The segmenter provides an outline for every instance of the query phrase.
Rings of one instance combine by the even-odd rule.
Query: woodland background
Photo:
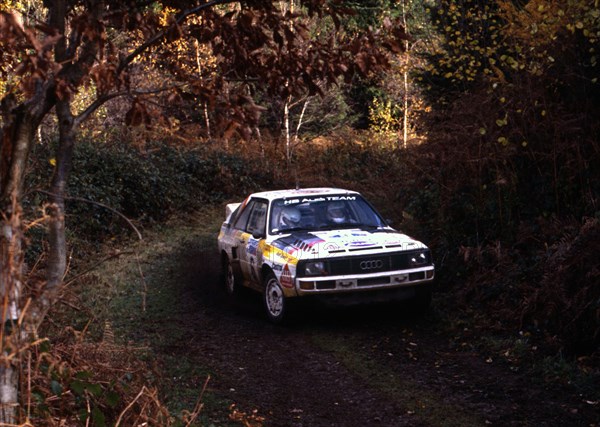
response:
[[[34,100],[42,86],[53,80],[49,108],[37,120],[19,203],[23,229],[22,285],[17,301],[21,309],[46,291],[53,204],[64,203],[67,256],[73,264],[57,282],[63,283],[77,277],[77,261],[93,256],[112,240],[135,236],[131,226],[143,229],[209,204],[220,205],[259,190],[293,186],[334,185],[361,191],[399,228],[417,236],[433,249],[438,273],[436,305],[449,316],[473,327],[473,335],[523,336],[538,350],[529,356],[564,363],[586,375],[598,375],[600,355],[600,207],[600,92],[599,71],[600,7],[597,0],[542,1],[538,0],[411,0],[233,2],[221,1],[182,5],[175,2],[131,2],[127,11],[109,3],[2,1],[0,95],[2,99],[2,181],[4,222],[16,213],[7,189],[10,131],[18,106]],[[43,402],[68,382],[51,374],[52,338],[39,344],[44,319],[36,327],[36,337],[14,343],[14,324],[3,333],[3,357],[27,377],[27,360],[38,360],[38,398]],[[38,405],[33,418],[54,417],[70,405]],[[80,378],[81,395],[109,399],[84,378]],[[65,121],[71,120],[71,157],[64,157]],[[61,187],[54,184],[62,164],[68,170]],[[69,63],[82,72],[58,78]],[[11,294],[3,281],[4,307],[10,305]],[[61,10],[66,25],[51,27]],[[82,62],[91,44],[96,48],[89,62]],[[64,192],[60,201],[52,198],[60,187]],[[72,45],[60,46],[66,37]]]

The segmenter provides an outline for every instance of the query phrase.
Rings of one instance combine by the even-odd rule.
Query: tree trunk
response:
[[[291,146],[290,125],[289,110],[290,98],[288,98],[284,105],[284,118],[283,116],[285,133],[286,149],[286,158],[288,169],[291,163]]]
[[[18,385],[19,357],[14,357],[18,349],[15,345],[20,339],[21,332],[17,323],[20,313],[20,297],[23,274],[23,251],[22,247],[23,235],[20,204],[26,166],[39,121],[35,120],[24,104],[5,114],[5,125],[0,136],[1,148],[0,175],[0,294],[2,306],[1,350],[0,375],[0,425],[15,424],[18,420]]]
[[[409,43],[407,39],[404,42],[404,56],[403,54],[405,60],[403,76],[403,87],[404,91],[403,104],[403,148],[406,149],[408,145],[408,116],[409,118],[408,110],[409,106],[408,99],[408,92],[409,88],[408,81],[409,53]],[[407,22],[406,18],[406,14],[405,1],[402,1],[402,17],[404,29],[408,32]]]
[[[47,307],[51,304],[60,288],[66,269],[67,252],[65,232],[65,195],[68,178],[71,170],[73,153],[75,144],[74,121],[70,108],[70,99],[57,101],[56,108],[59,130],[59,143],[56,154],[56,166],[51,184],[50,195],[51,205],[49,211],[50,215],[49,230],[49,247],[47,271],[47,281],[43,304]]]
[[[0,361],[0,425],[16,423],[18,419],[18,368],[19,358],[12,358],[18,350],[13,344],[19,340],[19,331],[17,327],[17,320],[19,316],[19,304],[22,279],[22,267],[23,263],[21,245],[22,239],[19,208],[14,198],[11,207],[3,206],[2,211],[2,231],[0,235],[0,287],[2,310],[1,351],[0,358],[4,360]]]
[[[407,141],[408,137],[408,79],[408,70],[405,70],[403,74],[404,85],[403,116],[403,148],[406,149],[408,145]]]

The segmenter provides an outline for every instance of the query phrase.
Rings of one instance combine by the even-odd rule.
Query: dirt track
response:
[[[308,306],[305,321],[291,327],[274,326],[265,321],[259,299],[250,296],[240,304],[232,305],[218,286],[219,277],[218,264],[214,250],[201,249],[188,242],[175,255],[181,268],[172,277],[177,284],[179,303],[175,321],[186,330],[185,341],[166,349],[158,349],[208,369],[211,373],[210,390],[232,400],[241,413],[254,414],[254,425],[275,426],[382,426],[476,425],[583,426],[600,425],[600,407],[566,388],[536,385],[524,374],[489,355],[481,354],[443,331],[447,329],[435,312],[419,318],[402,315],[402,307],[361,308],[329,312]]]

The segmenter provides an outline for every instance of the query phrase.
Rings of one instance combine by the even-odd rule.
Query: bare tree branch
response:
[[[118,211],[105,204],[87,199],[83,198],[69,196],[65,196],[64,199],[67,200],[77,201],[92,204],[106,209],[114,213],[126,221],[130,227],[134,230],[140,240],[143,240],[142,234],[134,224],[125,215]],[[57,196],[50,192],[39,189],[34,190],[34,191],[51,196]]]

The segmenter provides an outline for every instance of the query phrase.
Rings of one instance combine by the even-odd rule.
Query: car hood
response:
[[[340,230],[305,232],[293,233],[272,241],[272,245],[299,259],[342,256],[347,256],[352,254],[377,252],[376,253],[423,249],[427,248],[424,244],[406,235],[390,229],[376,229],[372,230],[358,229],[346,229]]]

